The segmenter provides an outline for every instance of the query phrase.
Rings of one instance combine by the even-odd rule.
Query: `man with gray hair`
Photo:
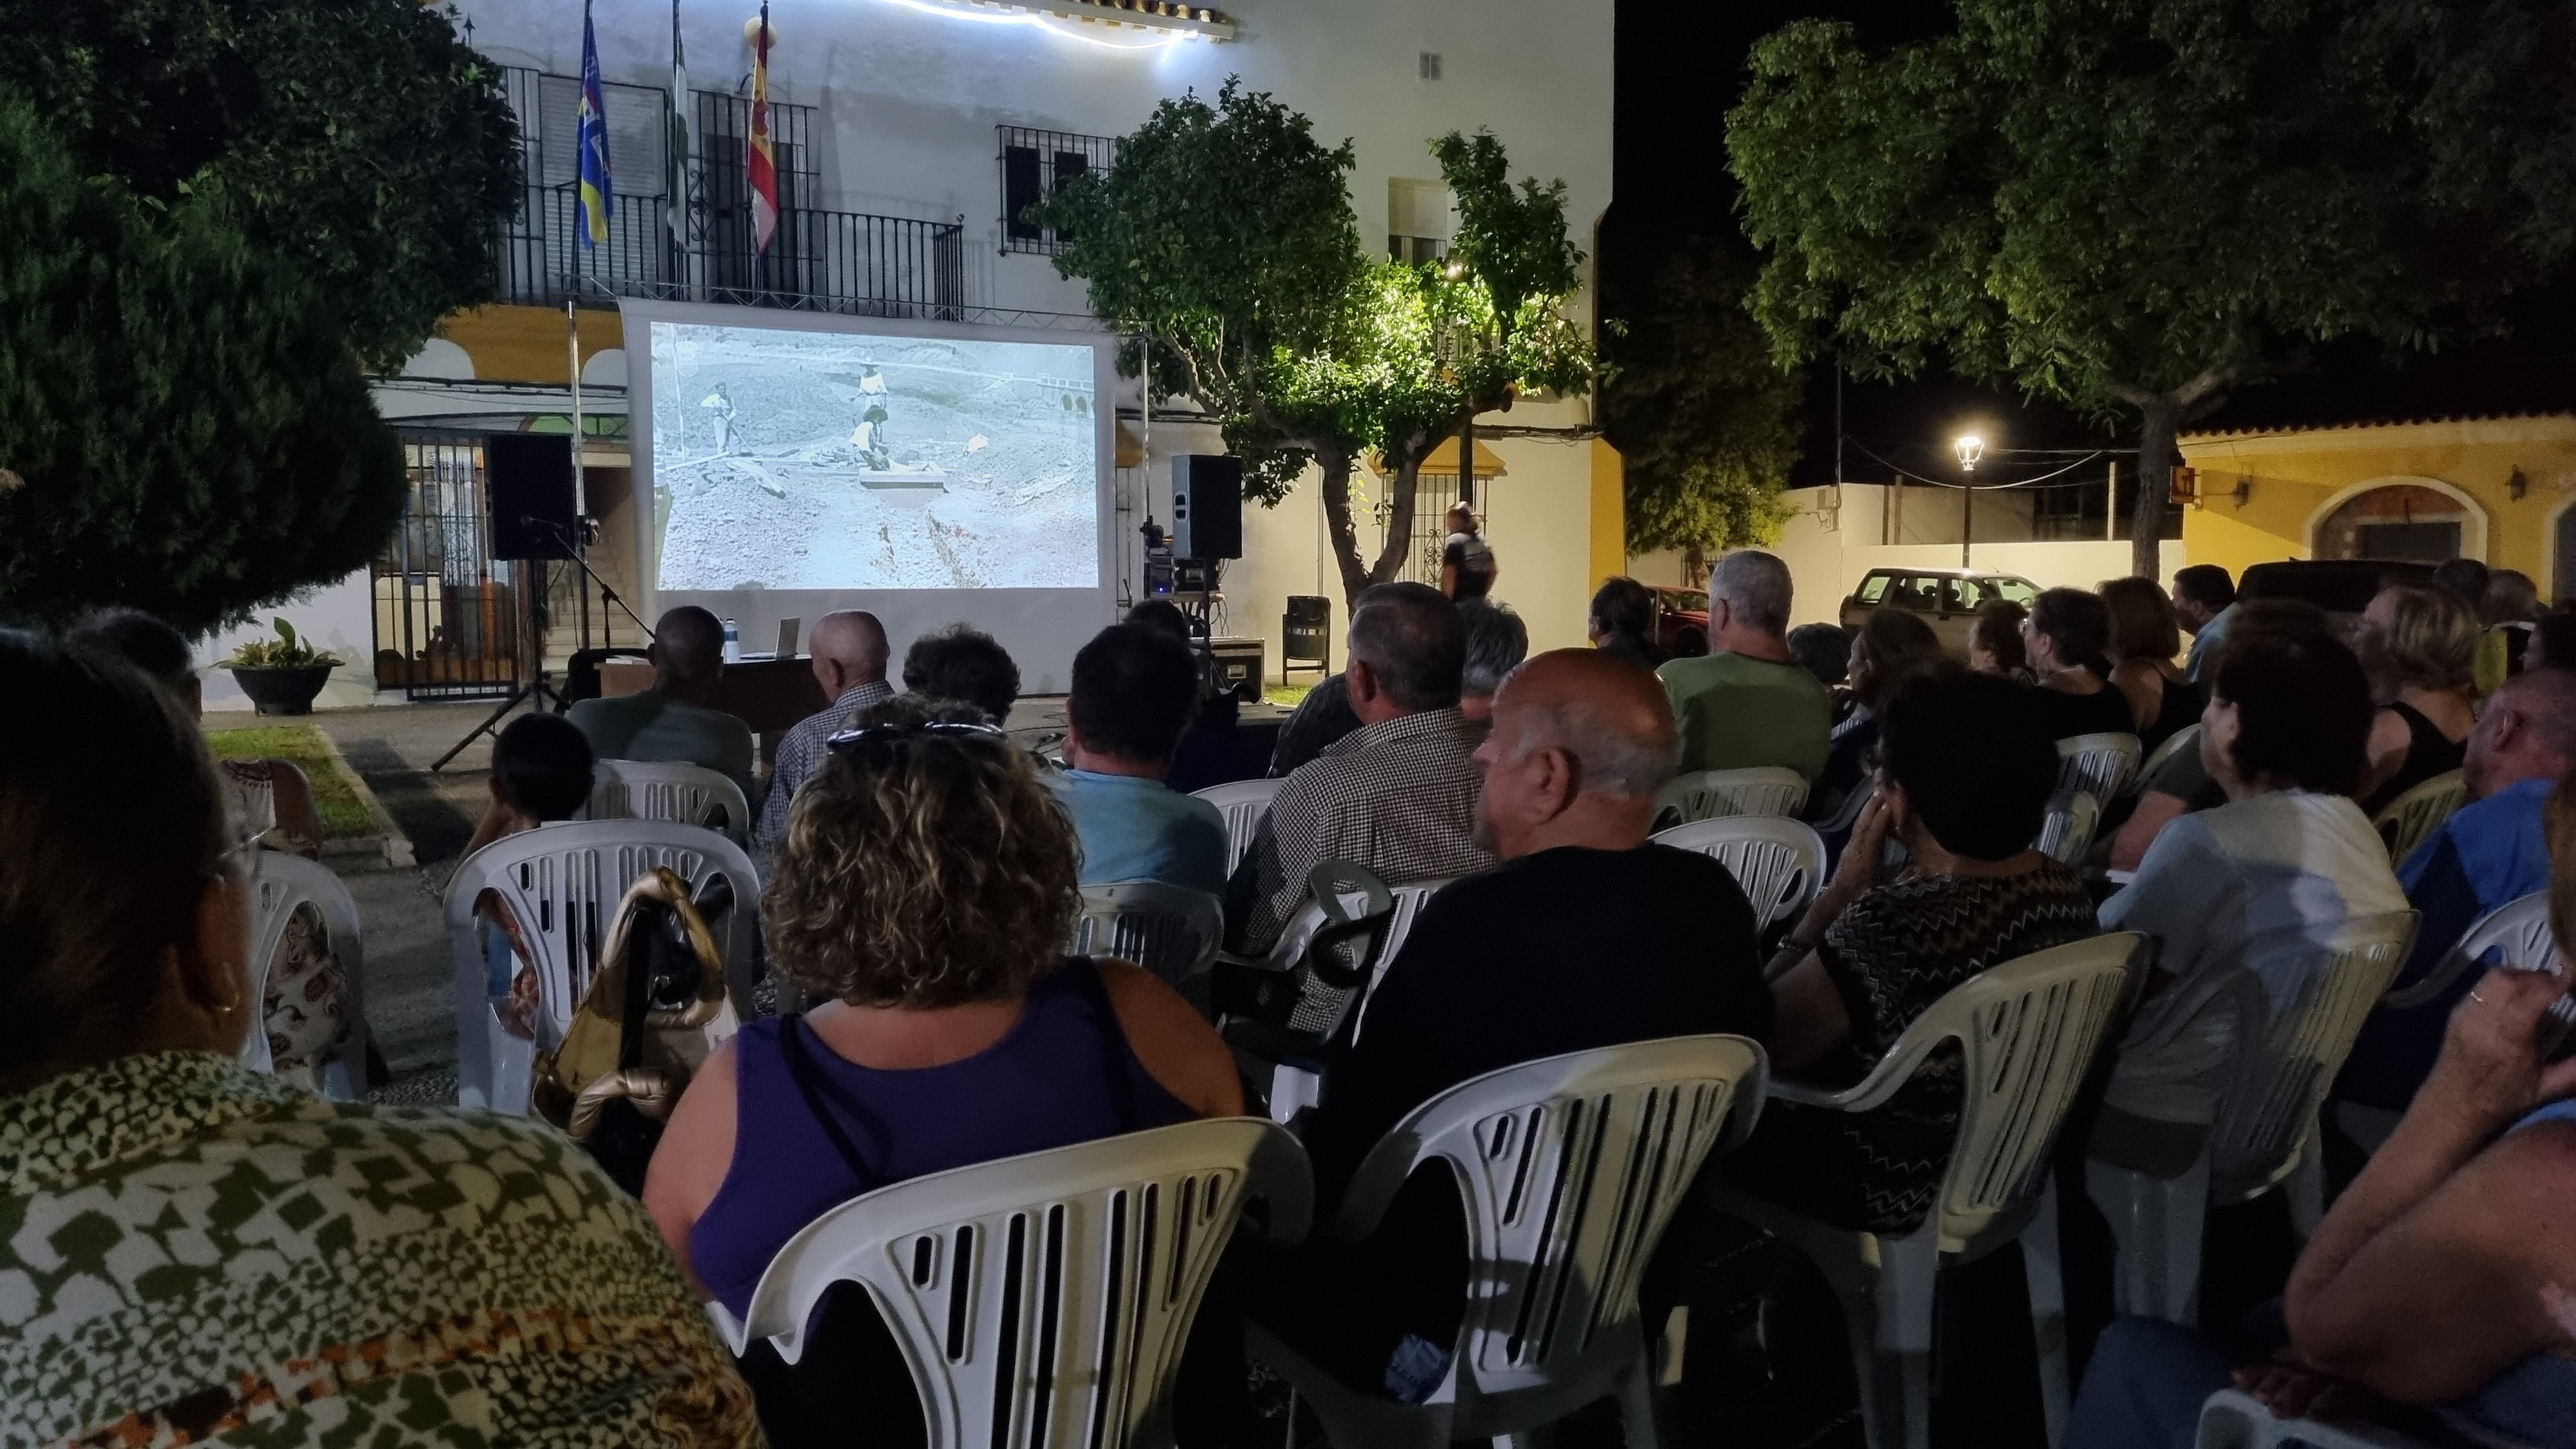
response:
[[[1658,671],[1677,720],[1680,742],[1679,769],[1684,772],[1778,766],[1794,769],[1812,782],[1826,761],[1832,709],[1826,688],[1794,659],[1786,640],[1793,586],[1787,567],[1775,554],[1745,548],[1726,555],[1711,573],[1709,588],[1709,655],[1668,661]]]
[[[1509,606],[1475,598],[1458,604],[1465,631],[1465,661],[1462,675],[1460,710],[1481,731],[1492,719],[1493,698],[1505,677],[1525,659],[1529,648],[1526,624]]]
[[[1369,1001],[1365,1033],[1337,1046],[1324,1075],[1324,1101],[1304,1131],[1322,1210],[1329,1212],[1363,1156],[1403,1116],[1440,1092],[1489,1071],[1565,1053],[1691,1033],[1737,1033],[1761,1041],[1773,1026],[1773,999],[1762,979],[1755,915],[1730,874],[1711,857],[1648,841],[1656,791],[1670,773],[1676,745],[1673,715],[1656,683],[1626,660],[1588,648],[1540,653],[1512,673],[1496,695],[1491,734],[1475,755],[1484,772],[1477,831],[1506,863],[1448,886],[1430,899]],[[1355,1356],[1412,1376],[1455,1340],[1465,1257],[1463,1218],[1448,1173],[1436,1169],[1407,1186],[1381,1233],[1354,1249],[1316,1253],[1297,1279],[1333,1301],[1328,1311]],[[1423,1340],[1396,1353],[1399,1335]]]
[[[1349,860],[1395,884],[1462,874],[1491,865],[1494,857],[1474,840],[1474,809],[1481,777],[1470,757],[1477,743],[1458,707],[1467,640],[1457,607],[1436,590],[1416,583],[1389,583],[1365,590],[1355,602],[1347,639],[1346,689],[1360,726],[1288,775],[1230,882],[1226,902],[1229,948],[1242,955],[1266,952],[1306,899],[1308,873],[1326,860]]]

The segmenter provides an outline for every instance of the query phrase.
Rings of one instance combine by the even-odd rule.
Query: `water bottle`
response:
[[[740,637],[736,620],[730,617],[723,619],[723,632],[722,659],[728,663],[738,662],[741,658]]]

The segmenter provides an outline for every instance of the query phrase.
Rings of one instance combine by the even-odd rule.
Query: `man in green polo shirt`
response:
[[[1789,570],[1777,556],[1748,548],[1727,555],[1713,569],[1708,585],[1710,654],[1702,657],[1673,659],[1657,670],[1678,721],[1681,772],[1785,765],[1812,781],[1826,762],[1831,707],[1824,686],[1792,657],[1785,637],[1793,594]]]

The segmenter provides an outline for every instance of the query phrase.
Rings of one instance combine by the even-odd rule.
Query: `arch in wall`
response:
[[[2548,513],[2545,536],[2549,542],[2545,575],[2540,581],[2544,605],[2576,595],[2576,493],[2570,493],[2552,506]]]
[[[2369,495],[2393,489],[2417,490],[2442,496],[2457,508],[2442,515],[2437,521],[2458,523],[2458,555],[2483,561],[2489,557],[2490,523],[2485,507],[2465,491],[2443,480],[2419,475],[2386,475],[2349,486],[2326,498],[2307,518],[2304,532],[2309,558],[2359,557],[2338,542],[2338,531],[2345,526],[2361,521],[2359,510],[2347,515],[2347,509]]]

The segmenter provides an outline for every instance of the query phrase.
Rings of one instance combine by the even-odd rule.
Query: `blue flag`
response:
[[[580,105],[577,129],[579,156],[579,191],[584,217],[582,247],[590,250],[606,243],[612,200],[610,163],[601,74],[589,2],[585,0]]]

